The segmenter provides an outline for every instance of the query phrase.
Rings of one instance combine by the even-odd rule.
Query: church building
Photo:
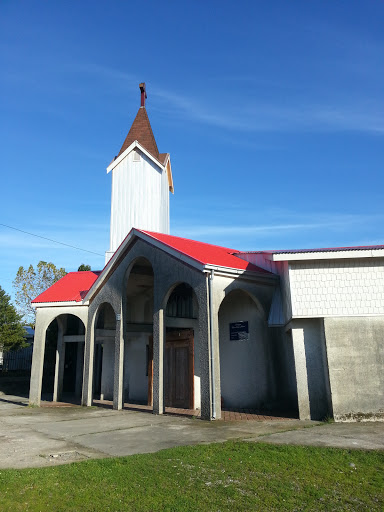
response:
[[[204,420],[220,419],[223,409],[264,411],[270,414],[292,414],[301,419],[333,418],[338,421],[372,419],[384,419],[384,246],[247,252],[173,236],[169,232],[169,195],[174,189],[170,154],[159,152],[147,113],[145,84],[140,84],[141,105],[120,151],[107,168],[112,177],[110,241],[103,270],[69,273],[35,299],[36,321],[29,404],[40,405],[42,393],[50,390],[52,401],[61,401],[64,394],[72,393],[85,406],[91,406],[94,400],[111,400],[115,409],[123,409],[124,403],[149,405],[155,414],[163,414],[166,407],[195,410]]]

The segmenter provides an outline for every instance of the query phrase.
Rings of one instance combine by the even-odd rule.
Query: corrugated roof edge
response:
[[[384,250],[384,245],[372,245],[370,246],[361,246],[341,247],[309,249],[275,250],[246,251],[239,251],[243,254],[288,254],[303,253],[326,252],[334,252],[368,250]]]

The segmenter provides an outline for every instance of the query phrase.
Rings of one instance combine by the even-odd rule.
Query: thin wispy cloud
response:
[[[275,100],[273,103],[248,99],[245,105],[238,100],[238,94],[234,90],[231,96],[218,99],[211,98],[210,102],[194,93],[183,94],[160,87],[156,84],[150,84],[150,93],[157,101],[151,104],[152,109],[167,115],[175,120],[189,121],[233,132],[283,132],[308,131],[317,132],[340,131],[352,131],[384,134],[384,105],[382,100],[356,94],[348,100],[338,98],[320,101],[315,91],[307,91],[304,98],[299,89],[292,87],[284,99],[284,103]],[[66,65],[66,71],[76,76],[76,93],[89,95],[89,78],[93,76],[106,83],[106,90],[121,93],[137,92],[137,85],[141,78],[134,74],[99,64],[74,62]],[[249,76],[232,79],[240,83],[247,83],[247,88],[254,80],[256,88],[260,79]],[[68,113],[51,110],[47,114],[60,115],[65,117]],[[78,77],[83,75],[86,79],[84,85]],[[60,83],[60,87],[66,90],[66,84]],[[68,87],[73,87],[72,82],[68,82]]]
[[[297,102],[296,98],[288,102],[289,106],[284,105],[248,102],[246,108],[239,107],[233,108],[227,107],[232,103],[226,100],[220,112],[213,110],[211,105],[205,105],[196,99],[185,97],[156,88],[152,93],[163,101],[163,107],[166,112],[173,112],[176,117],[185,117],[195,121],[234,131],[256,132],[277,131],[337,131],[348,131],[373,132],[384,135],[384,105],[379,102],[362,100],[349,104],[313,103]],[[230,111],[236,109],[236,113]]]
[[[298,232],[302,233],[317,230],[348,230],[357,226],[371,223],[384,222],[384,215],[336,215],[314,216],[302,214],[300,217],[308,219],[307,222],[292,222],[292,218],[286,222],[282,222],[278,220],[272,220],[268,223],[247,225],[241,224],[223,224],[211,225],[207,224],[197,225],[191,225],[179,223],[174,226],[172,232],[174,235],[196,237],[214,236],[225,235],[229,237],[237,236],[236,237],[260,235],[268,235],[275,237],[280,234],[296,233]],[[291,217],[298,217],[292,214]]]

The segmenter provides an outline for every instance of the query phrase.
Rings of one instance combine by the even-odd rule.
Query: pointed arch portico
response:
[[[210,306],[211,307],[209,320],[213,323],[210,327],[211,343],[212,348],[211,365],[214,369],[214,374],[211,379],[214,387],[212,410],[215,419],[220,419],[223,403],[221,379],[226,377],[221,375],[221,346],[220,341],[222,336],[223,326],[220,330],[219,319],[220,309],[226,300],[232,293],[237,291],[245,293],[264,317],[268,316],[273,294],[277,281],[274,277],[265,279],[265,276],[249,275],[242,275],[234,276],[225,272],[225,268],[220,270],[207,273],[208,288],[208,292],[211,297]],[[236,372],[232,367],[232,372],[237,379],[242,379],[241,372]],[[229,331],[229,317],[225,322],[225,329]],[[238,318],[238,320],[246,320],[246,318]]]
[[[113,401],[115,409],[121,409],[122,405],[118,398],[122,396],[122,389],[119,388],[120,382],[119,378],[124,369],[119,365],[120,361],[120,352],[124,351],[121,326],[121,295],[118,293],[111,293],[110,289],[106,288],[102,293],[98,294],[88,307],[88,328],[86,332],[86,340],[84,360],[84,372],[82,398],[81,405],[91,406],[93,401],[95,361],[95,352],[97,321],[102,309],[106,305],[112,310],[114,317],[114,329],[104,329],[110,332],[108,338],[112,336],[114,331],[114,343],[113,350],[114,354],[113,361]],[[116,366],[116,357],[118,363]]]
[[[162,256],[163,264],[169,270],[165,273],[163,265],[161,270],[155,277],[155,282],[160,295],[158,305],[154,310],[154,314],[157,318],[156,324],[158,331],[154,335],[154,412],[162,414],[165,408],[164,397],[164,361],[167,323],[166,309],[168,301],[173,291],[181,284],[187,284],[193,291],[197,308],[197,319],[192,324],[196,329],[196,337],[199,341],[198,365],[199,369],[200,399],[201,417],[205,419],[211,419],[211,399],[209,353],[208,318],[208,306],[207,281],[204,273],[163,253]]]
[[[95,379],[95,360],[100,357],[96,336],[106,336],[109,369],[105,374],[109,373],[109,399],[113,398],[113,407],[120,410],[128,401],[143,403],[145,388],[151,386],[146,376],[145,350],[149,345],[153,356],[153,372],[151,400],[154,414],[162,414],[165,409],[165,358],[167,335],[171,330],[182,329],[183,336],[189,328],[193,341],[193,382],[191,386],[193,397],[189,407],[200,408],[202,419],[219,419],[221,414],[220,353],[219,309],[224,299],[234,290],[240,288],[251,295],[264,315],[268,314],[276,282],[275,276],[252,273],[237,272],[230,268],[218,267],[211,269],[197,260],[155,241],[150,234],[133,230],[83,298],[83,305],[77,306],[86,320],[82,405],[92,405]],[[188,315],[167,315],[167,304],[178,286],[185,293],[190,288],[193,299],[193,313]],[[98,325],[98,319],[103,308],[113,311],[113,329]]]
[[[219,357],[217,364],[218,377],[216,383],[220,400],[219,409],[256,409],[273,413],[296,413],[297,406],[294,395],[291,389],[294,385],[289,370],[292,363],[289,344],[283,327],[269,325],[268,321],[275,291],[279,284],[278,278],[267,281],[256,276],[252,280],[245,277],[229,280],[224,276],[216,275],[214,281],[213,320],[218,342],[217,353]],[[248,339],[236,341],[230,339],[230,323],[248,322]]]
[[[152,367],[153,327],[154,277],[152,264],[146,257],[137,257],[130,263],[124,278],[123,297],[123,317],[124,355],[123,402],[136,403],[152,406]]]
[[[163,354],[164,362],[163,366],[164,396],[164,407],[177,407],[196,410],[201,408],[200,346],[199,335],[199,302],[195,292],[189,283],[177,282],[167,291],[163,301],[164,323],[164,349]]]
[[[115,409],[122,409],[124,401],[124,345],[126,337],[127,311],[127,303],[126,296],[128,283],[132,270],[137,262],[144,259],[154,268],[157,264],[153,255],[146,244],[134,243],[133,247],[121,254],[118,263],[102,282],[100,288],[91,293],[89,298],[88,331],[86,343],[86,353],[84,369],[84,383],[82,405],[92,405],[92,392],[94,364],[94,353],[95,341],[94,337],[95,327],[95,322],[97,311],[101,304],[108,303],[112,306],[116,315],[115,347],[114,362],[114,381],[113,404]],[[156,286],[154,286],[154,303],[156,294]]]
[[[89,299],[89,315],[87,337],[87,347],[85,360],[83,401],[83,405],[92,405],[92,395],[91,384],[93,376],[94,339],[92,339],[94,328],[94,317],[97,306],[103,302],[110,302],[114,307],[118,320],[116,329],[115,376],[114,408],[119,408],[123,407],[123,397],[124,379],[123,375],[124,361],[124,327],[127,323],[126,290],[132,270],[138,261],[145,260],[150,264],[153,272],[153,411],[161,415],[164,411],[164,349],[166,324],[165,317],[165,309],[167,300],[173,289],[179,283],[186,283],[192,287],[196,296],[198,305],[200,356],[201,416],[209,420],[211,416],[210,393],[210,379],[208,325],[208,308],[207,279],[204,273],[141,239],[136,239],[119,258],[117,263],[99,284],[99,289],[90,290]]]
[[[34,345],[31,374],[29,401],[30,405],[40,405],[42,389],[44,364],[44,359],[46,347],[46,335],[48,327],[56,320],[58,325],[57,343],[56,347],[55,368],[53,396],[53,400],[56,401],[60,399],[62,387],[65,352],[65,342],[71,342],[84,343],[86,336],[88,311],[86,306],[80,305],[53,306],[49,307],[45,306],[36,308],[36,316]],[[66,320],[69,315],[76,317],[84,325],[85,334],[72,334],[67,337],[65,332],[66,324]],[[77,368],[77,371],[82,373],[82,368]]]

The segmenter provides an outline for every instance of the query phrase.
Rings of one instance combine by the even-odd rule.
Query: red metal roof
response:
[[[64,302],[71,301],[80,302],[97,279],[101,272],[93,271],[82,271],[80,272],[71,272],[67,274],[45,291],[33,300],[32,303],[59,302]]]
[[[225,267],[241,270],[247,270],[269,274],[271,273],[234,255],[240,252],[236,250],[219,246],[170,235],[146,231],[140,230],[135,230],[144,233],[168,247],[173,249],[197,261],[204,265],[209,265]]]
[[[142,233],[162,244],[166,247],[170,248],[204,265],[210,265],[224,267],[241,270],[247,270],[267,274],[271,273],[234,255],[240,252],[232,249],[174,236],[135,229],[138,236]],[[31,303],[71,302],[69,301],[79,302],[84,298],[101,273],[101,271],[87,271],[83,272],[70,272],[33,300]]]

